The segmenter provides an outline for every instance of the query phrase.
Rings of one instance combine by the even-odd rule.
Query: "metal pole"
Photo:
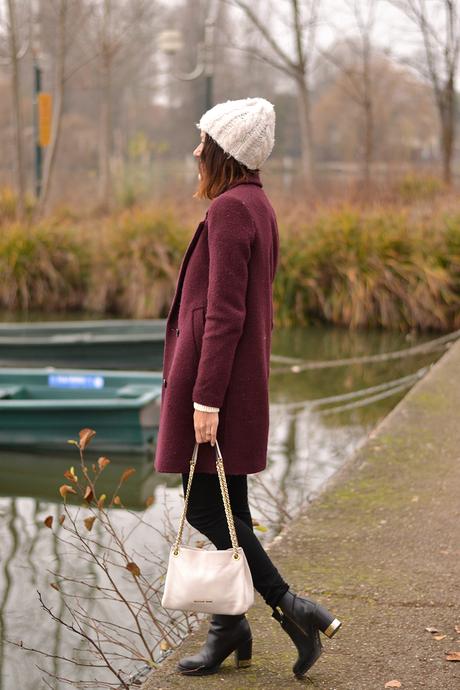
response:
[[[214,33],[217,9],[217,4],[213,6],[212,5],[205,22],[204,49],[204,60],[205,90],[205,102],[206,110],[210,109],[214,104]]]
[[[34,58],[33,64],[34,74],[34,96],[33,100],[34,110],[34,116],[33,120],[34,128],[35,154],[35,191],[37,199],[40,198],[42,182],[42,147],[40,146],[39,133],[39,116],[38,105],[39,95],[41,91],[42,83],[42,72],[39,64],[37,58]]]
[[[208,110],[213,107],[213,74],[209,75],[206,75],[205,92],[205,101],[206,105],[205,109]]]

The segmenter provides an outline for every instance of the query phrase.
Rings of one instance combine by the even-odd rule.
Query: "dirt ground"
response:
[[[293,589],[325,604],[344,623],[332,641],[321,635],[324,653],[302,680],[297,680],[290,669],[296,657],[295,649],[259,595],[248,615],[254,637],[253,664],[247,669],[235,669],[232,655],[224,662],[219,673],[205,677],[183,677],[174,670],[179,656],[195,653],[205,639],[207,621],[147,679],[141,690],[168,690],[174,688],[205,690],[289,690],[303,686],[313,690],[383,690],[389,681],[399,681],[402,690],[460,690],[460,662],[446,660],[446,653],[460,650],[460,342],[455,343],[372,433],[363,447],[331,479],[317,500],[274,541],[270,548],[271,557]],[[425,630],[434,627],[438,634]]]

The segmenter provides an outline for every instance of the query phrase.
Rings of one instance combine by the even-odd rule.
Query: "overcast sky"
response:
[[[378,9],[377,13],[378,17],[377,25],[379,34],[376,39],[387,40],[393,32],[399,33],[399,41],[403,44],[404,37],[401,30],[408,25],[401,12],[397,10],[386,0],[377,0]],[[339,31],[353,28],[353,20],[350,14],[349,6],[354,0],[322,0],[322,15],[327,22],[334,24]],[[318,38],[322,45],[326,45],[332,41],[337,33],[324,23],[319,29]],[[273,6],[285,11],[289,10],[288,3],[282,0],[276,0]],[[4,17],[6,0],[0,0],[0,19]],[[439,5],[439,0],[428,0],[428,5]],[[180,0],[166,0],[172,5],[177,5]],[[369,0],[359,0],[364,8]],[[131,0],[124,0],[128,3]]]
[[[386,0],[377,0],[373,38],[375,43],[384,47],[390,47],[395,54],[406,54],[411,52],[420,42],[419,34],[403,13]],[[318,41],[322,46],[326,46],[336,40],[338,36],[346,34],[357,34],[356,21],[349,7],[353,4],[352,0],[322,0],[322,10],[323,21],[318,32]],[[360,0],[364,11],[370,6],[367,0]],[[428,5],[434,5],[439,5],[439,0],[428,0]]]

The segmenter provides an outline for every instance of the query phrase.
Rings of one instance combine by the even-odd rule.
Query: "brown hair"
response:
[[[204,143],[199,162],[199,167],[201,178],[197,190],[193,196],[202,199],[204,198],[213,199],[221,193],[232,183],[237,180],[246,180],[255,172],[231,156],[224,151],[215,140],[206,133]]]

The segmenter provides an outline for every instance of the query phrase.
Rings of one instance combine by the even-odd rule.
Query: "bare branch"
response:
[[[289,56],[286,52],[282,50],[278,42],[270,32],[267,27],[248,4],[243,0],[224,0],[224,1],[241,9],[252,23],[258,30],[271,48],[279,58],[282,64],[285,64],[289,70],[295,72],[299,67]]]

